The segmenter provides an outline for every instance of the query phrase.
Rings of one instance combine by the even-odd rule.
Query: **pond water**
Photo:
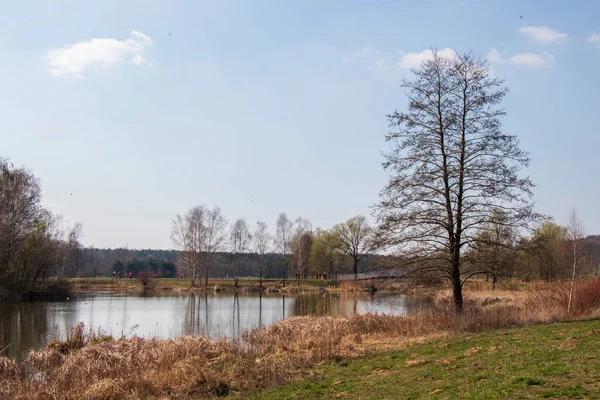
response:
[[[51,340],[65,338],[68,330],[80,322],[114,336],[132,336],[149,337],[154,336],[165,338],[188,334],[201,334],[216,338],[227,336],[237,340],[246,329],[268,325],[289,317],[303,315],[340,315],[350,313],[381,313],[397,315],[406,315],[429,307],[427,300],[395,295],[396,296],[344,294],[275,295],[226,293],[209,293],[178,295],[154,295],[148,296],[106,293],[100,294],[79,295],[64,301],[19,303],[9,302],[0,302],[0,354],[19,359],[24,358],[29,350],[43,348]]]

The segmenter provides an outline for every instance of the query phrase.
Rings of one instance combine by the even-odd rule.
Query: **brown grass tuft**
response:
[[[19,378],[22,374],[21,370],[18,364],[14,360],[4,356],[0,356],[0,381],[14,379]]]

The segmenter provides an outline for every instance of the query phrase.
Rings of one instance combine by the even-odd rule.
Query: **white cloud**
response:
[[[592,33],[587,39],[588,42],[590,43],[594,43],[598,45],[600,48],[600,34],[596,33]]]
[[[402,68],[408,69],[413,68],[417,68],[424,62],[433,59],[433,52],[430,48],[419,53],[408,53],[403,55],[400,62],[398,62],[398,66]],[[452,58],[456,57],[456,53],[453,49],[449,48],[445,48],[437,51],[440,56],[447,58]]]
[[[52,49],[48,50],[46,58],[48,65],[48,72],[55,76],[72,75],[76,77],[82,77],[85,70],[91,67],[98,67],[109,68],[120,63],[124,60],[129,60],[136,65],[152,65],[141,55],[147,47],[151,47],[154,43],[152,39],[143,33],[134,30],[130,32],[130,37],[124,40],[119,40],[112,38],[93,38],[88,41],[80,42],[60,48]]]
[[[537,27],[533,26],[528,27],[523,27],[519,29],[520,33],[528,37],[535,42],[541,44],[550,44],[559,43],[565,40],[568,36],[568,35],[550,27],[540,26]]]
[[[550,64],[554,59],[553,55],[547,52],[544,52],[540,54],[530,53],[526,53],[516,54],[505,59],[494,47],[487,56],[490,63],[501,64],[508,64],[520,67],[536,69],[544,67]]]
[[[141,55],[140,54],[136,54],[132,61],[134,64],[138,65],[142,65],[147,64],[147,60]]]

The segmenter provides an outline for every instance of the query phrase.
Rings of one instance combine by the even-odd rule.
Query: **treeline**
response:
[[[468,276],[486,280],[495,284],[502,280],[509,281],[515,279],[526,281],[538,280],[551,281],[569,279],[573,277],[574,263],[576,263],[575,278],[598,276],[600,272],[600,235],[592,235],[573,238],[568,227],[559,225],[551,221],[545,221],[529,235],[525,236],[518,235],[515,229],[504,223],[501,217],[487,224],[484,230],[479,233],[473,245],[465,250],[463,263],[464,273]],[[402,258],[402,264],[411,266],[415,279],[428,282],[444,279],[445,275],[441,269],[443,255],[434,254],[430,257],[419,260],[408,257]]]
[[[185,255],[181,252],[175,250],[129,249],[120,248],[114,249],[80,248],[72,261],[65,270],[64,277],[112,277],[112,272],[119,273],[123,276],[130,272],[136,277],[143,273],[149,273],[161,278],[189,277],[187,271],[181,261]],[[259,277],[262,268],[262,277],[267,278],[282,278],[284,273],[284,259],[280,254],[268,253],[262,256],[257,253],[246,253],[243,262],[239,264],[238,276],[247,277]],[[352,273],[353,264],[351,259],[340,255],[334,261],[329,268],[316,259],[310,263],[305,277],[320,277],[324,271],[332,278],[341,273]],[[234,259],[240,256],[227,252],[220,252],[215,254],[211,268],[210,278],[233,278],[238,266],[233,263]],[[374,256],[367,256],[359,263],[358,268],[359,272],[370,271],[379,268],[378,258]]]
[[[174,221],[171,235],[174,247],[182,253],[178,264],[194,285],[199,278],[207,285],[208,278],[225,274],[235,279],[235,286],[239,276],[252,275],[262,278],[274,274],[283,278],[284,286],[287,278],[295,279],[299,283],[301,279],[311,276],[328,275],[335,276],[350,266],[352,271],[357,274],[361,268],[365,268],[366,258],[377,250],[375,231],[369,225],[364,216],[355,216],[329,230],[313,230],[311,222],[307,218],[299,217],[294,221],[290,220],[285,213],[280,213],[276,221],[275,236],[269,232],[267,223],[263,221],[256,221],[256,226],[253,230],[244,218],[237,219],[230,224],[223,215],[219,207],[209,208],[200,204],[182,215],[177,215]]]

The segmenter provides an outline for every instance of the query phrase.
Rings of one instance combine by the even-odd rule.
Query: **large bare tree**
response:
[[[257,221],[257,226],[253,237],[254,241],[254,248],[256,252],[259,256],[259,278],[260,282],[259,285],[262,289],[263,268],[265,261],[265,256],[269,251],[273,240],[272,236],[268,231],[266,222],[261,221]]]
[[[334,226],[332,231],[337,240],[339,250],[351,258],[353,263],[353,269],[356,281],[358,275],[358,266],[361,260],[372,252],[375,248],[375,243],[373,231],[369,225],[365,217],[360,215],[350,218],[345,222]]]
[[[529,163],[528,154],[519,149],[517,138],[502,131],[501,121],[505,114],[501,104],[507,92],[503,81],[491,76],[485,62],[469,53],[448,59],[434,50],[433,58],[412,71],[415,77],[402,83],[408,97],[408,108],[406,112],[395,112],[388,116],[391,130],[386,136],[391,148],[385,155],[384,168],[392,174],[381,194],[381,200],[376,209],[382,239],[388,246],[398,246],[412,262],[427,261],[428,268],[441,273],[451,281],[456,309],[461,312],[463,304],[462,287],[466,279],[480,272],[464,270],[463,251],[475,243],[481,229],[493,219],[494,210],[502,209],[506,216],[506,224],[515,227],[524,227],[535,217],[530,201],[533,185],[530,179],[519,177],[520,170]]]
[[[290,252],[290,241],[292,233],[293,227],[293,222],[287,217],[286,213],[280,213],[276,225],[275,246],[279,254],[281,254],[283,262],[283,288],[286,284],[287,271],[289,260],[288,260]]]
[[[235,287],[239,286],[238,285],[239,274],[241,266],[246,259],[249,251],[252,240],[252,236],[247,223],[245,219],[241,218],[232,223],[230,233],[230,249],[232,257],[233,265]]]

